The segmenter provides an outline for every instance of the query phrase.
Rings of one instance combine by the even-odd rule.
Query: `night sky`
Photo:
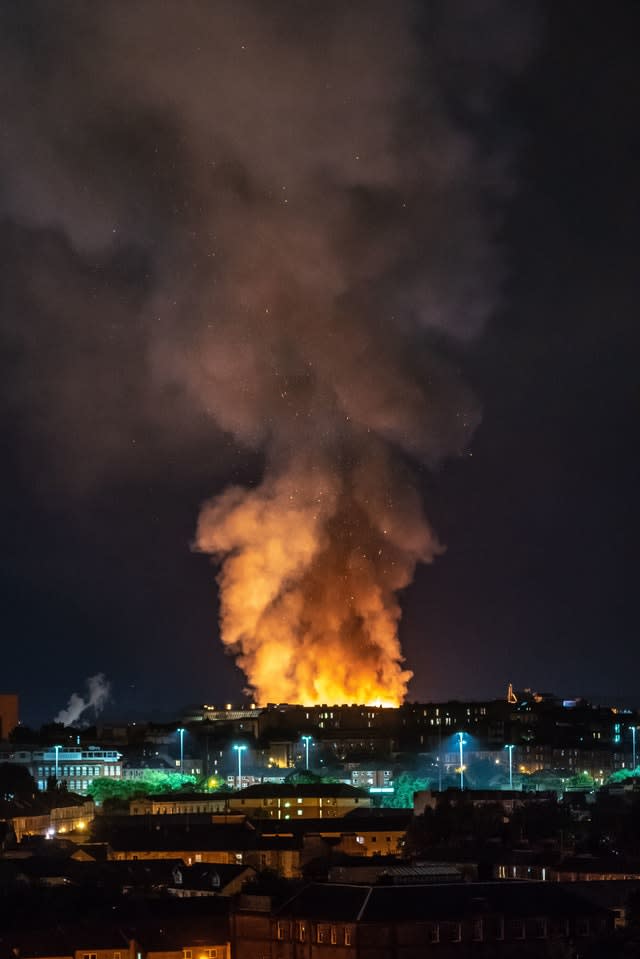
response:
[[[255,113],[236,89],[183,89],[196,80],[163,58],[180,4],[131,3],[131,20],[110,15],[119,5],[25,3],[0,5],[3,134],[0,146],[0,321],[2,377],[3,629],[0,691],[19,691],[24,722],[48,721],[93,673],[104,672],[112,684],[111,715],[173,710],[186,703],[239,700],[244,679],[219,641],[217,596],[210,558],[192,550],[200,506],[231,483],[256,487],[274,450],[269,441],[227,428],[235,410],[193,401],[193,380],[166,362],[203,333],[203,251],[226,216],[225,191],[236,192],[251,210],[257,177],[237,144],[251,148]],[[429,66],[428,79],[415,72],[411,119],[401,118],[407,154],[419,157],[420,117],[436,88],[452,129],[465,131],[481,145],[482,243],[488,247],[486,286],[471,282],[470,302],[482,299],[483,311],[449,338],[448,321],[429,335],[472,404],[476,432],[438,454],[402,439],[402,456],[416,473],[429,521],[446,549],[402,594],[401,643],[412,678],[410,700],[501,697],[508,685],[638,703],[636,676],[639,666],[636,544],[640,534],[638,502],[638,270],[640,81],[637,64],[640,6],[621,0],[606,11],[591,1],[518,5],[487,3],[422,4],[419,18],[408,3],[403,23],[384,13],[391,5],[355,4],[344,33],[353,49],[354,88],[381,98],[403,57],[404,29]],[[467,182],[446,195],[439,223],[423,225],[430,236],[447,230],[450,246],[423,268],[409,262],[423,226],[417,213],[404,233],[373,188],[351,187],[365,211],[341,235],[345,261],[352,265],[361,234],[393,236],[395,259],[383,259],[373,295],[394,310],[410,312],[393,283],[418,298],[446,272],[445,300],[466,275],[450,262],[466,255],[470,232],[450,230],[449,219],[467,222]],[[332,15],[341,29],[340,5],[271,5],[252,35],[253,4],[212,3],[233,38],[244,30],[256,49],[269,35],[293,51],[316,51],[320,65]],[[198,122],[216,114],[216,97],[229,106],[238,155],[212,187],[196,183],[209,143],[199,143]],[[358,10],[364,26],[377,12],[391,61],[376,78],[376,30],[363,29],[364,54],[358,54]],[[403,355],[415,344],[401,322],[374,339]],[[224,296],[246,288],[241,255],[228,257]],[[366,316],[366,302],[350,268],[349,309]],[[323,200],[320,192],[300,214],[310,233]],[[241,226],[222,234],[215,252],[224,257],[225,236],[242,251]],[[350,74],[337,58],[333,80],[348,97]],[[129,36],[130,73],[110,48]],[[329,127],[328,168],[346,131]],[[377,126],[365,117],[360,135],[375,145]],[[183,30],[197,38],[204,3]],[[137,84],[142,75],[163,78],[144,95]],[[179,98],[195,103],[188,133]],[[215,197],[212,218],[201,210],[209,190]],[[466,13],[484,6],[483,30]],[[365,247],[371,273],[382,254]],[[484,188],[494,161],[498,188]],[[313,114],[313,90],[298,109]],[[418,211],[424,190],[407,190]],[[464,157],[464,178],[475,168]]]

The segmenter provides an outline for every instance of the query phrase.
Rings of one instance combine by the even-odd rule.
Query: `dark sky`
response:
[[[4,510],[1,585],[3,632],[0,690],[20,692],[24,721],[45,722],[95,673],[103,671],[112,683],[112,714],[174,709],[187,702],[238,700],[244,679],[218,641],[216,593],[210,559],[191,550],[200,504],[231,481],[256,486],[265,467],[261,444],[239,443],[195,406],[169,376],[151,400],[142,379],[149,338],[135,318],[159,296],[154,270],[175,271],[182,292],[199,269],[185,237],[194,232],[194,248],[204,242],[201,221],[195,229],[183,211],[196,205],[183,136],[154,101],[141,126],[126,101],[139,95],[114,68],[98,25],[79,14],[55,22],[49,4],[4,5],[2,110],[9,117],[0,154],[0,317],[2,340],[2,499]],[[461,457],[418,468],[427,515],[448,551],[418,573],[402,597],[401,641],[413,678],[410,699],[480,698],[503,694],[508,682],[561,693],[637,700],[634,676],[639,668],[636,546],[639,524],[637,263],[640,188],[637,173],[640,84],[637,65],[638,3],[621,0],[606,13],[598,2],[549,3],[529,8],[520,39],[507,44],[499,92],[482,87],[494,106],[467,121],[482,142],[497,139],[511,157],[494,229],[503,279],[482,323],[443,349],[478,398],[482,420]],[[466,102],[460,91],[475,78],[466,61],[457,73],[456,45],[425,40],[425,56],[436,51],[435,84],[451,93],[453,112]],[[282,3],[271,27],[312,48],[326,26],[303,38],[287,21]],[[511,36],[512,21],[494,0],[486,4],[492,30]],[[154,37],[138,56],[154,71]],[[158,143],[167,161],[160,179],[153,172]],[[389,299],[392,272],[387,263],[379,295]],[[424,25],[412,25],[419,50]],[[122,229],[121,243],[107,236]]]

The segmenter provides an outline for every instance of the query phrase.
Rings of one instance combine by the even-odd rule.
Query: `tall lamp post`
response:
[[[247,748],[247,746],[242,744],[237,744],[232,747],[237,752],[238,766],[238,774],[237,778],[238,784],[237,788],[242,788],[242,754]]]
[[[513,791],[513,751],[515,747],[514,744],[506,744],[504,748],[508,750],[509,754],[509,789]]]
[[[462,791],[464,788],[464,745],[466,744],[466,740],[464,738],[464,732],[458,732],[459,757],[460,763],[460,790]]]
[[[308,772],[309,769],[309,745],[312,740],[312,737],[308,735],[304,735],[301,737],[304,743],[305,751],[305,767]]]
[[[59,745],[54,745],[55,757],[55,778],[57,783],[59,779],[59,752],[62,747]]]
[[[632,750],[633,770],[635,770],[637,761],[636,746],[636,726],[631,726],[632,740]]]
[[[180,774],[183,775],[184,769],[183,770],[184,760],[184,736],[185,730],[182,726],[177,729],[180,739]]]

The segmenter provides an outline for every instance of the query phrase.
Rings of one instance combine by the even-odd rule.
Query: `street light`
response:
[[[184,753],[184,737],[185,729],[182,727],[180,727],[176,730],[180,737],[180,774],[183,775]]]
[[[242,784],[242,754],[247,748],[247,746],[242,744],[237,744],[232,747],[237,752],[238,764],[238,783],[237,788],[241,788]]]
[[[637,769],[636,768],[636,727],[632,725],[631,729],[632,737],[632,748],[633,766],[633,770]]]
[[[305,761],[306,765],[305,767],[308,772],[309,768],[309,745],[312,740],[312,737],[308,735],[304,735],[301,737],[304,743],[305,747]]]
[[[509,751],[509,786],[510,790],[513,790],[513,751],[516,745],[512,744],[506,744],[504,748]]]
[[[466,741],[464,738],[464,732],[457,732],[458,739],[460,764],[460,790],[464,790],[464,752],[463,752]]]
[[[62,747],[59,745],[54,745],[55,757],[55,773],[56,785],[59,779],[59,752]]]

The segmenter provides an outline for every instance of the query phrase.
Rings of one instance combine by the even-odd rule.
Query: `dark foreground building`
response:
[[[443,957],[495,957],[573,959],[594,941],[613,932],[613,913],[559,887],[541,883],[508,883],[504,882],[423,886],[367,886],[310,884],[273,912],[266,902],[252,896],[239,903],[232,921],[233,959],[350,959],[420,959],[426,956]]]

